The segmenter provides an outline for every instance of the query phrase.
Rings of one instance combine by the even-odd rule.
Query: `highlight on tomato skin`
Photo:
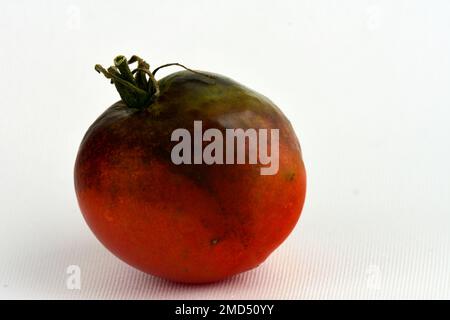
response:
[[[90,126],[81,143],[75,163],[74,176],[76,194],[81,211],[89,227],[106,248],[122,260],[141,271],[173,281],[188,283],[205,283],[217,281],[257,267],[286,239],[296,225],[304,204],[306,189],[306,174],[299,142],[288,120],[274,103],[264,96],[224,76],[189,69],[171,74],[159,80],[155,79],[156,68],[153,72],[145,61],[135,55],[129,60],[120,55],[114,61],[114,67],[105,69],[97,65],[96,70],[111,78],[122,99],[110,107]],[[272,164],[276,172],[263,171],[271,164],[251,161],[251,155],[246,153],[244,163],[238,163],[237,149],[227,158],[231,146],[226,136],[237,129],[244,133],[255,132],[256,148],[251,148],[251,137],[244,141],[243,150],[256,152],[259,157],[266,150],[266,156],[277,154]],[[181,148],[181,134],[174,140],[174,132],[186,133],[193,149]],[[130,68],[132,63],[138,63],[135,71]],[[278,137],[278,141],[271,139],[270,133]],[[208,132],[215,136],[204,139]],[[212,156],[215,162],[204,160]],[[216,149],[209,146],[216,141]]]

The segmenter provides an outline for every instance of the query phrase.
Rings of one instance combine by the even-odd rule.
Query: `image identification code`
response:
[[[209,306],[195,306],[183,304],[175,308],[175,315],[197,315],[201,316],[205,318],[210,314],[229,315],[271,315],[274,307],[274,305],[265,304],[221,304],[216,308]]]

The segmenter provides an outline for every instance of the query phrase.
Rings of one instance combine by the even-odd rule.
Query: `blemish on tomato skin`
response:
[[[295,172],[289,172],[285,175],[285,179],[290,182],[292,182],[295,178],[296,175]]]
[[[183,250],[183,252],[181,254],[181,258],[185,260],[189,258],[190,254],[190,252],[186,249],[187,250]]]
[[[219,239],[212,239],[210,242],[211,245],[213,246],[218,244],[219,243]]]
[[[110,222],[114,221],[114,217],[110,211],[107,211],[104,215],[104,216],[106,220],[106,221]]]
[[[173,210],[175,216],[181,216],[183,214],[184,210],[184,209],[178,206],[177,206],[174,211]]]

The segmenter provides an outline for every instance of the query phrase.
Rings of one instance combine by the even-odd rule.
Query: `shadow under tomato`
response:
[[[302,255],[293,256],[290,252],[276,252],[265,262],[257,268],[222,281],[208,284],[189,284],[177,283],[158,278],[139,271],[129,266],[114,256],[108,251],[90,234],[79,240],[79,235],[64,234],[60,239],[48,239],[39,243],[21,243],[5,257],[9,263],[3,267],[0,274],[0,290],[10,297],[30,298],[83,299],[278,299],[281,295],[273,290],[274,283],[279,285],[292,283],[290,266],[297,265],[296,273],[302,273],[311,277],[311,272],[301,266]],[[292,285],[293,295],[297,296],[302,290],[301,286],[294,281]],[[78,277],[80,289],[73,285],[74,277]],[[79,276],[74,274],[74,270],[79,271]]]

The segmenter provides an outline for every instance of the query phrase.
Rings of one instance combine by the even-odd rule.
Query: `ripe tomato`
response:
[[[179,282],[200,283],[217,281],[258,266],[286,239],[298,220],[305,199],[306,177],[299,143],[289,121],[269,99],[228,78],[220,75],[189,70],[175,73],[156,81],[147,64],[136,56],[128,61],[122,56],[115,58],[115,68],[95,67],[112,80],[123,98],[106,110],[89,128],[81,143],[75,165],[74,175],[77,198],[86,222],[97,237],[110,251],[127,263],[147,273]],[[172,141],[172,133],[180,127],[192,132],[194,121],[202,121],[204,129],[214,128],[222,132],[229,128],[256,129],[279,129],[279,166],[276,174],[261,175],[262,164],[185,164],[174,164],[171,155],[176,142]],[[138,69],[132,73],[127,63],[138,61]]]

